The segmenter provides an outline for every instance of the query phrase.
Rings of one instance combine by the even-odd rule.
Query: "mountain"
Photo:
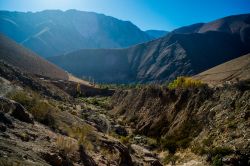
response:
[[[44,76],[52,78],[54,78],[66,80],[68,79],[68,73],[67,73],[63,70],[55,65],[42,58],[33,52],[25,48],[17,43],[6,37],[2,34],[0,34],[0,60],[1,60],[30,73]]]
[[[235,35],[238,35],[241,39],[243,43],[250,47],[250,14],[240,14],[242,15],[238,15],[230,16],[220,19],[207,23],[199,23],[188,26],[185,26],[177,29],[172,32],[174,33],[204,33],[209,31],[213,31],[224,32]]]
[[[44,57],[59,55],[83,48],[117,48],[126,47],[151,40],[152,38],[129,21],[124,21],[108,16],[91,12],[86,12],[74,10],[68,10],[64,12],[59,10],[47,10],[33,13],[31,12],[23,13],[25,12],[18,12],[0,11],[0,31],[17,42],[39,54]]]
[[[219,65],[210,69],[199,74],[194,76],[193,78],[201,80],[204,82],[215,85],[223,83],[230,81],[230,82],[234,82],[246,80],[250,80],[250,54],[248,54],[232,60]]]
[[[100,82],[120,82],[124,83],[133,82],[161,82],[170,81],[181,75],[194,75],[220,64],[250,52],[250,42],[249,38],[250,22],[249,23],[250,14],[232,16],[224,18],[205,24],[197,24],[181,28],[169,33],[168,35],[162,38],[146,43],[139,44],[125,49],[85,49],[70,53],[66,55],[58,56],[49,58],[49,60],[67,70],[79,76],[91,77]],[[214,22],[220,22],[222,27],[214,26]],[[225,28],[224,24],[229,26],[233,30],[228,32],[228,28]]]
[[[144,32],[148,33],[147,34],[155,39],[162,37],[166,35],[168,34],[166,33],[170,33],[168,31],[158,30],[148,30]]]

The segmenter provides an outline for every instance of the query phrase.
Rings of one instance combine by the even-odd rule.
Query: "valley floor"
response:
[[[21,75],[18,71],[2,65],[0,69],[9,75],[0,78],[0,131],[0,165],[6,166],[11,165],[28,165],[78,166],[82,165],[89,166],[124,165],[153,166],[172,165],[187,166],[226,165],[245,165],[249,164],[250,133],[249,128],[250,94],[249,81],[238,85],[228,85],[218,88],[210,88],[205,86],[183,89],[170,89],[165,86],[152,86],[152,85],[133,87],[129,89],[114,89],[115,94],[111,95],[112,91],[92,89],[89,97],[84,96],[86,91],[85,86],[78,88],[78,84],[73,83],[35,78],[29,75]]]

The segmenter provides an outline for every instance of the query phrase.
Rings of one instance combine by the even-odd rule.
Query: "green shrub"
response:
[[[191,147],[191,151],[194,153],[199,155],[203,155],[207,153],[206,149],[199,144],[195,144],[197,145]]]
[[[94,105],[105,109],[111,109],[110,98],[111,97],[89,97],[87,98],[81,98],[82,101],[88,104]]]
[[[237,127],[237,122],[233,122],[235,121],[231,122],[226,126],[231,129],[236,129]]]
[[[122,136],[121,135],[120,140],[121,142],[126,145],[129,144],[129,137],[127,135],[126,137]]]
[[[171,163],[171,165],[175,165],[176,162],[179,158],[180,157],[173,154],[169,154],[165,156],[163,160],[164,164],[168,164]]]
[[[214,137],[212,136],[210,136],[206,139],[205,139],[202,141],[203,145],[207,146],[211,146],[213,143]]]
[[[157,139],[153,138],[147,138],[147,143],[150,147],[154,148],[158,147],[158,144]]]
[[[169,153],[174,154],[176,151],[178,147],[177,146],[176,140],[169,138],[164,138],[166,139],[161,139],[161,144],[162,148],[169,151]]]
[[[227,147],[216,147],[211,149],[207,152],[209,153],[214,157],[218,155],[223,156],[229,155],[233,153],[233,150],[231,148]]]
[[[200,87],[206,85],[199,80],[195,80],[189,77],[177,77],[177,79],[172,82],[168,84],[168,88],[171,89],[181,88],[185,88]]]
[[[216,155],[212,160],[212,165],[215,166],[223,166],[222,159],[220,155]]]

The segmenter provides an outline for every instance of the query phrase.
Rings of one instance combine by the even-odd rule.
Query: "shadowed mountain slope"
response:
[[[1,34],[0,35],[0,60],[2,60],[16,67],[20,68],[20,69],[33,74],[42,75],[47,77],[60,79],[67,80],[68,78],[68,73],[67,73],[55,65],[43,59],[31,51],[25,48],[8,38]]]
[[[151,40],[152,38],[129,21],[124,21],[108,16],[91,12],[86,12],[74,10],[68,10],[64,12],[59,10],[47,10],[33,13],[29,12],[25,13],[21,12],[16,12],[0,11],[0,32],[1,32],[13,39],[17,42],[30,49],[42,56],[47,57],[66,53],[84,48],[115,48],[126,47]]]

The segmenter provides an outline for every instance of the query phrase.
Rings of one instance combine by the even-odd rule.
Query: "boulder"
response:
[[[160,160],[154,160],[151,164],[151,166],[164,166],[158,161]]]
[[[119,125],[115,125],[114,128],[115,133],[121,136],[122,136],[126,137],[128,134],[125,128]]]
[[[81,160],[84,165],[85,166],[97,166],[97,165],[93,159],[91,159],[93,158],[89,156],[86,152],[84,147],[82,146],[84,145],[80,145],[79,147],[79,151]]]
[[[24,107],[20,104],[12,100],[2,97],[0,97],[1,112],[6,113],[19,120],[27,123],[31,123],[34,124],[34,121],[32,115],[28,113]],[[6,121],[6,118],[5,121],[3,116],[2,115],[3,120],[8,123],[10,123]]]
[[[54,166],[62,166],[63,161],[61,157],[58,155],[54,153],[46,153],[42,154],[43,159],[50,164]]]

